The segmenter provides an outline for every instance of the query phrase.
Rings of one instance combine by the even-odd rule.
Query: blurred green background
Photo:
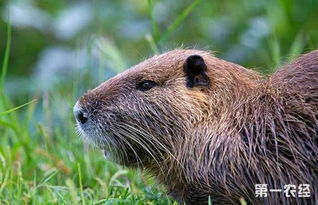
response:
[[[98,0],[84,1],[38,0],[11,0],[10,2],[2,1],[0,6],[2,12],[0,24],[1,37],[0,48],[3,56],[6,39],[5,33],[9,15],[13,29],[9,71],[7,80],[9,93],[15,97],[27,94],[32,94],[35,90],[52,89],[56,83],[74,79],[74,72],[90,72],[93,84],[95,85],[122,70],[154,54],[157,48],[159,52],[179,47],[191,47],[214,51],[217,56],[255,69],[265,73],[271,72],[281,61],[285,61],[301,52],[317,48],[318,40],[318,0],[295,1],[291,0],[264,0],[210,1],[204,0],[195,2],[190,9],[189,14],[178,22],[174,21],[194,3],[190,0],[179,1],[161,0],[128,0],[104,1]]]
[[[298,55],[318,48],[318,0],[226,0],[222,1],[200,0],[122,0],[111,1],[99,0],[83,1],[68,0],[8,0],[0,1],[0,45],[2,73],[7,70],[3,86],[0,91],[0,204],[163,204],[174,203],[158,188],[154,184],[151,178],[142,176],[138,171],[131,171],[105,161],[99,151],[84,144],[75,133],[72,108],[78,97],[91,88],[148,57],[177,47],[213,50],[216,56],[268,74],[276,70],[282,64],[289,61]],[[9,109],[31,101],[31,103],[15,111]],[[5,55],[6,51],[9,63],[7,66]]]

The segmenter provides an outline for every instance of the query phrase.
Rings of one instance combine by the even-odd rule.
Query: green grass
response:
[[[106,161],[100,151],[83,143],[75,131],[75,123],[72,112],[72,108],[80,94],[81,82],[85,80],[85,74],[78,75],[78,79],[70,85],[57,87],[53,90],[31,96],[29,102],[15,107],[5,93],[6,72],[10,69],[9,61],[11,38],[11,27],[8,23],[6,46],[1,75],[0,88],[0,138],[0,204],[79,204],[83,205],[96,204],[175,204],[154,182],[152,178],[142,175],[139,170],[128,170],[118,165]],[[166,31],[160,34],[155,21],[153,17],[153,34],[148,34],[149,44],[154,52],[158,52],[158,43],[168,38],[171,34],[200,1],[196,0],[181,13]],[[105,43],[108,47],[104,50],[99,48],[105,59],[109,60],[117,73],[126,67],[125,62],[116,48]],[[149,13],[152,17],[152,1],[149,1]]]
[[[0,123],[0,131],[1,135],[0,142],[0,204],[125,204],[174,204],[171,200],[154,186],[153,180],[142,176],[138,170],[128,170],[104,160],[101,152],[84,144],[75,133],[74,122],[72,114],[72,107],[75,101],[71,92],[73,88],[69,88],[62,94],[63,87],[51,92],[45,97],[40,97],[20,106],[13,106],[2,90],[1,95],[1,100]],[[58,114],[59,110],[53,110],[65,106],[67,113],[62,116]],[[39,110],[41,120],[36,120]]]

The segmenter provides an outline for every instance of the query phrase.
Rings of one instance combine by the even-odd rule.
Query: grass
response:
[[[100,204],[176,204],[154,183],[152,178],[142,175],[139,170],[129,170],[105,160],[100,151],[84,144],[75,133],[75,124],[72,112],[72,108],[82,89],[80,83],[85,80],[85,75],[79,75],[79,79],[71,85],[58,87],[54,90],[30,96],[30,102],[17,106],[13,105],[5,92],[5,86],[6,74],[9,68],[9,61],[11,38],[11,27],[8,23],[6,46],[1,75],[0,88],[0,131],[1,135],[0,142],[0,204],[73,204],[77,205]],[[166,31],[160,34],[155,21],[153,17],[153,34],[148,34],[149,44],[154,52],[158,52],[158,42],[164,42],[200,1],[196,0],[181,13]],[[117,68],[116,72],[121,72],[125,64],[115,47],[108,47],[106,53],[100,48],[102,55],[112,63],[111,67]],[[149,10],[152,11],[152,1],[149,0]]]
[[[158,38],[157,43],[159,44],[163,44],[168,38],[180,25],[191,12],[202,0],[194,0],[190,5],[183,10],[181,12],[176,18],[168,27],[165,32],[162,33],[161,37]],[[155,33],[155,30],[154,31]]]
[[[72,83],[60,85],[49,91],[32,95],[26,103],[21,105],[14,105],[8,97],[5,88],[6,75],[10,68],[9,62],[11,39],[11,27],[8,23],[6,46],[1,73],[0,86],[0,204],[73,204],[77,205],[102,204],[106,205],[115,204],[176,204],[154,182],[152,178],[142,175],[139,170],[128,170],[110,162],[105,161],[100,151],[84,144],[75,133],[74,123],[72,108],[79,96],[88,88],[92,88],[92,84],[85,84],[87,77],[85,73],[74,74],[78,78]],[[165,43],[202,0],[194,0],[179,13],[166,28],[159,27],[153,14],[153,0],[148,0],[148,12],[153,32],[146,35],[145,39],[153,53],[159,53]],[[268,58],[270,63],[266,66],[272,69],[267,72],[273,72],[284,60],[288,61],[303,52],[307,39],[303,32],[299,32],[287,52],[282,51],[281,43],[276,34],[268,41]],[[109,62],[115,73],[122,71],[127,65],[117,48],[107,43],[108,47],[99,48],[104,59]],[[100,68],[98,76],[106,76]],[[242,198],[241,204],[247,204]],[[208,204],[212,204],[210,198]]]
[[[0,131],[1,135],[0,142],[0,204],[122,204],[174,204],[167,196],[154,187],[152,179],[142,177],[138,170],[128,170],[104,160],[102,154],[96,149],[85,146],[75,133],[72,112],[72,106],[76,100],[67,95],[53,91],[46,100],[41,98],[29,102],[23,105],[8,109],[1,103],[1,110],[6,110],[0,113]],[[68,113],[65,118],[56,120],[52,119],[52,110],[64,98]],[[36,113],[41,107],[48,120],[38,121],[35,118]],[[10,106],[10,102],[1,91],[1,96]],[[49,105],[45,105],[45,100],[50,101]]]

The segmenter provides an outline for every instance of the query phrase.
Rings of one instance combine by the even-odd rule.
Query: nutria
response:
[[[179,202],[189,204],[207,204],[209,199],[213,204],[238,204],[242,198],[249,204],[261,205],[292,204],[318,204],[318,50],[309,53],[284,66],[271,76],[264,77],[256,72],[235,64],[214,57],[210,52],[178,49],[150,58],[105,82],[82,96],[74,108],[79,130],[83,136],[103,150],[107,158],[128,167],[138,167],[144,169],[166,187],[168,193]],[[295,196],[287,197],[284,192],[285,186],[297,185]],[[267,184],[267,196],[256,196],[258,184]],[[299,196],[301,186],[309,186],[309,197]],[[270,189],[282,189],[271,193]]]

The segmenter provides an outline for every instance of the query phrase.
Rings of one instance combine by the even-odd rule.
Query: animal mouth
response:
[[[146,152],[150,152],[150,155],[154,156],[153,150],[155,149],[151,143],[147,143],[149,139],[148,133],[144,133],[138,128],[138,124],[127,124],[127,123],[122,114],[113,111],[109,112],[100,112],[99,115],[88,113],[86,121],[81,118],[86,116],[80,116],[81,112],[88,112],[76,104],[74,113],[77,120],[77,130],[83,141],[100,149],[107,160],[126,166],[141,166],[145,164],[148,159]]]
[[[127,147],[123,144],[125,143],[119,141],[119,136],[117,136],[109,130],[107,132],[106,129],[100,130],[97,125],[93,124],[89,126],[85,126],[77,125],[77,129],[80,136],[84,142],[93,146],[101,150],[103,154],[105,159],[109,161],[128,166],[131,165],[136,164],[135,159],[132,158],[137,158],[135,155],[137,151],[133,151],[129,150],[134,146],[131,145]]]

